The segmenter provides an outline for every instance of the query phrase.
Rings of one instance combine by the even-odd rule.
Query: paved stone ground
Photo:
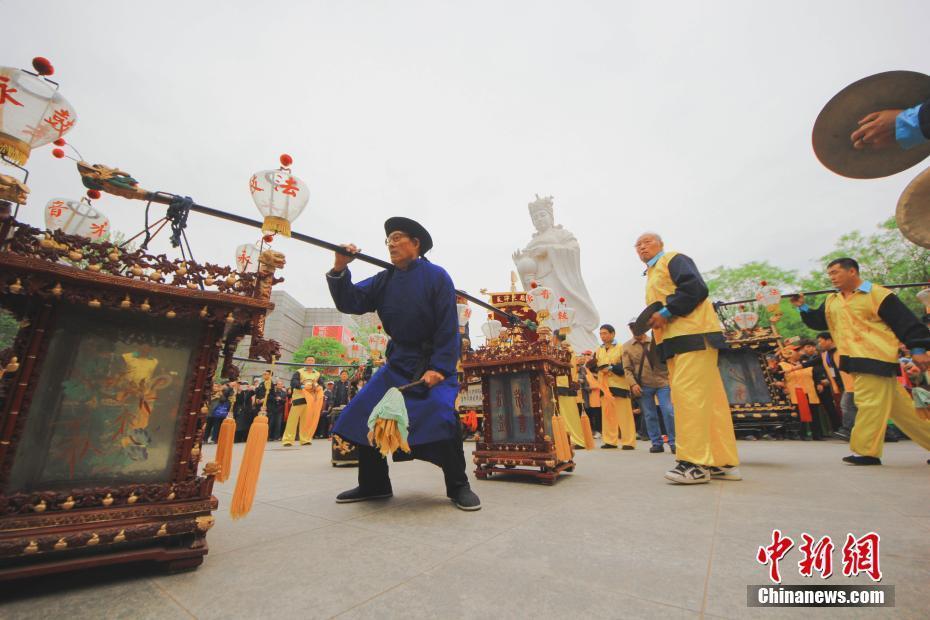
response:
[[[444,496],[440,471],[429,464],[414,462],[392,466],[395,497],[382,502],[336,505],[334,494],[354,485],[356,470],[331,468],[325,441],[303,449],[268,446],[256,505],[248,518],[233,523],[227,513],[232,483],[215,487],[220,503],[216,525],[207,536],[211,551],[198,571],[172,575],[121,571],[57,577],[21,584],[0,607],[1,618],[440,618],[801,617],[880,617],[927,618],[930,607],[930,475],[926,452],[908,441],[886,446],[885,467],[853,468],[840,463],[848,448],[839,442],[739,442],[745,480],[687,487],[666,484],[660,475],[672,462],[671,455],[648,454],[645,442],[635,451],[578,452],[578,468],[552,487],[521,481],[496,480],[472,482],[485,507],[478,513],[459,512]],[[755,549],[770,542],[773,527],[799,541],[802,532],[832,536],[841,549],[846,533],[880,533],[883,583],[896,586],[896,609],[763,609],[746,607],[746,585],[766,583],[767,569],[755,562]],[[811,583],[798,576],[796,547],[781,564],[785,583]],[[870,583],[867,577],[852,579],[834,576],[829,584]],[[833,555],[837,569],[842,562],[839,548]]]

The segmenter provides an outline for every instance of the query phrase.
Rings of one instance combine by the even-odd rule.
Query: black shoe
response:
[[[603,444],[602,444],[601,448],[604,449],[617,449],[618,447],[617,445],[609,444],[605,444],[607,443]]]
[[[479,497],[471,490],[469,486],[464,486],[457,491],[455,497],[450,498],[456,507],[465,511],[476,511],[481,509],[481,503]]]
[[[880,465],[882,464],[880,459],[875,457],[856,455],[851,455],[841,459],[845,462],[852,465],[862,466],[869,465]]]
[[[336,503],[351,503],[379,499],[389,498],[393,496],[392,489],[380,492],[371,492],[363,491],[360,486],[339,494],[336,499]]]
[[[885,433],[884,441],[887,443],[890,442],[899,442],[899,438],[896,433],[891,432],[890,429]]]
[[[676,454],[676,446],[674,445],[670,445],[670,450],[672,454]]]
[[[649,452],[652,453],[664,453],[664,447],[661,445],[654,445],[650,447]]]
[[[635,448],[635,446],[627,445],[623,445],[622,448],[624,450],[634,450]]]
[[[850,437],[849,433],[842,431],[836,431],[831,434],[832,438],[844,441],[849,441]]]

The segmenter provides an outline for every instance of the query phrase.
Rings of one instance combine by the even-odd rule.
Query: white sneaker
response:
[[[742,480],[741,472],[737,466],[725,466],[720,468],[712,466],[708,468],[711,478],[719,480],[730,480],[735,481]]]
[[[676,467],[666,472],[664,476],[666,479],[678,484],[697,484],[708,483],[710,480],[710,475],[706,469],[701,466],[684,461],[678,461]]]

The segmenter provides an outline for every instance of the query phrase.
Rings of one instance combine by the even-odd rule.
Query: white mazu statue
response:
[[[568,340],[576,352],[596,349],[599,343],[593,335],[599,325],[599,316],[582,277],[579,244],[574,235],[560,225],[554,225],[552,196],[541,198],[536,194],[536,200],[528,205],[533,224],[537,231],[524,249],[516,251],[512,256],[525,291],[529,291],[533,281],[552,289],[556,295],[564,297],[568,306],[573,307],[576,311]]]

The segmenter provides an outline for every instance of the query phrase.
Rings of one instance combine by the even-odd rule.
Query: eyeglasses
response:
[[[385,245],[397,244],[403,239],[410,238],[410,235],[401,233],[397,233],[387,237],[384,241]]]

